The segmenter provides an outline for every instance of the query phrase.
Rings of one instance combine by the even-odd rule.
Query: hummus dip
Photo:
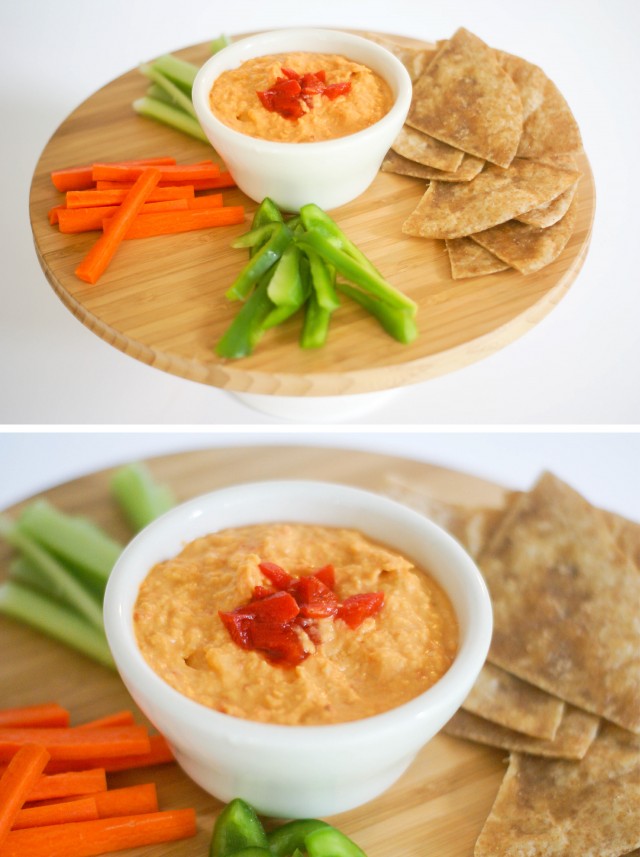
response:
[[[237,68],[224,72],[216,79],[209,96],[211,110],[218,119],[235,130],[250,136],[281,142],[318,142],[352,134],[377,122],[392,108],[393,100],[390,88],[382,78],[366,66],[353,62],[342,56],[302,52],[257,57],[245,62]],[[348,94],[331,99],[318,93],[313,96],[310,106],[302,102],[304,113],[300,118],[293,120],[265,108],[257,93],[268,90],[282,74],[282,68],[291,69],[301,75],[324,70],[327,84],[351,83]]]
[[[338,723],[363,718],[398,706],[425,691],[445,673],[455,657],[458,636],[457,621],[447,596],[431,577],[395,551],[374,542],[357,531],[312,525],[283,523],[227,529],[190,542],[177,557],[157,564],[142,582],[133,615],[137,644],[148,663],[162,678],[181,693],[220,712],[247,719],[271,723],[301,725]],[[302,576],[331,562],[335,569],[335,591],[340,600],[360,592],[383,591],[384,607],[354,630],[341,620],[331,617],[316,620],[320,641],[317,645],[300,629],[311,654],[293,669],[271,664],[261,653],[241,648],[233,641],[218,614],[250,601],[255,586],[270,586],[258,565],[262,562],[278,563],[290,573]]]

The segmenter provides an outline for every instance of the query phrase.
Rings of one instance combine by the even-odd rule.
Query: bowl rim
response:
[[[457,541],[438,525],[416,511],[384,495],[360,488],[328,481],[291,479],[266,479],[238,483],[201,494],[177,505],[145,527],[125,548],[116,563],[108,581],[104,603],[105,632],[120,675],[127,687],[143,688],[142,693],[185,727],[197,733],[220,736],[232,732],[234,740],[290,747],[292,741],[304,742],[331,737],[331,742],[349,746],[396,730],[399,724],[430,718],[432,710],[446,709],[460,681],[466,682],[470,674],[469,689],[485,661],[492,635],[492,609],[488,589],[476,564]],[[212,511],[202,507],[234,501],[234,495],[256,489],[263,490],[333,492],[332,496],[355,502],[368,503],[405,519],[408,526],[416,527],[443,547],[465,579],[465,597],[476,604],[454,660],[446,673],[432,686],[407,702],[386,711],[356,720],[331,724],[295,725],[260,722],[219,712],[186,696],[166,682],[146,661],[135,641],[132,616],[125,613],[124,601],[127,595],[132,596],[132,606],[139,586],[153,564],[161,559],[147,560],[144,570],[134,574],[131,569],[150,548],[152,537],[169,523],[175,526],[211,515]],[[360,529],[357,525],[346,522],[345,528]],[[215,532],[215,527],[207,526],[206,532]],[[176,540],[184,545],[187,541],[176,536]],[[460,626],[460,618],[454,602],[454,608]]]
[[[262,31],[242,37],[223,48],[205,61],[196,75],[192,89],[192,100],[200,123],[204,126],[209,126],[217,133],[238,144],[257,146],[266,154],[304,152],[312,155],[320,149],[337,151],[346,146],[363,144],[382,129],[396,122],[401,112],[405,118],[409,108],[412,94],[412,83],[409,73],[400,60],[385,47],[363,36],[338,29],[305,27],[293,27]],[[284,38],[296,37],[338,38],[352,45],[365,45],[385,62],[389,71],[383,75],[389,85],[391,75],[397,89],[392,106],[386,114],[374,123],[354,133],[322,141],[300,143],[295,141],[275,141],[249,135],[230,127],[217,118],[209,106],[209,92],[215,80],[226,68],[216,73],[217,68],[230,54],[250,50],[252,45]],[[252,53],[246,60],[262,55]]]

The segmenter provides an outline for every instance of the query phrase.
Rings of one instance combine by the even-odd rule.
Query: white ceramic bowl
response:
[[[268,196],[285,210],[296,211],[304,204],[313,202],[328,211],[348,202],[363,193],[375,177],[385,154],[401,129],[409,109],[412,91],[410,76],[402,63],[386,49],[362,37],[333,30],[292,28],[250,36],[231,44],[205,62],[195,80],[192,91],[193,104],[204,132],[231,172],[241,190],[257,202]],[[373,125],[357,133],[327,141],[310,143],[282,143],[255,138],[236,131],[217,119],[210,108],[209,94],[214,82],[221,73],[234,68],[255,57],[289,51],[300,51],[339,54],[369,67],[386,80],[394,96],[394,105],[384,117]]]
[[[439,731],[465,699],[484,663],[491,637],[492,615],[488,593],[476,565],[454,539],[421,515],[388,498],[354,488],[323,482],[278,481],[243,484],[209,493],[178,506],[145,528],[126,548],[111,574],[106,593],[104,612],[107,637],[121,677],[139,707],[168,740],[182,769],[200,786],[224,802],[241,795],[265,815],[285,817],[328,816],[363,804],[384,791],[404,772],[422,746]],[[459,624],[459,652],[447,673],[430,689],[395,709],[354,722],[320,726],[285,726],[253,722],[217,712],[182,695],[157,675],[143,658],[136,644],[132,617],[139,586],[154,564],[176,555],[186,542],[223,528],[276,521],[303,522],[355,528],[395,548],[429,571],[450,596]]]

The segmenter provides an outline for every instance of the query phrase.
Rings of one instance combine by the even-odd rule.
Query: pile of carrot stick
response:
[[[179,233],[212,227],[242,223],[246,214],[242,205],[224,205],[222,189],[236,186],[232,176],[211,160],[190,164],[178,164],[172,156],[147,159],[93,164],[52,171],[51,178],[56,189],[65,194],[64,202],[52,207],[48,213],[49,222],[63,232],[72,234],[94,230],[103,232],[74,272],[81,280],[93,284],[97,282],[108,266],[123,240]]]
[[[174,761],[170,749],[162,736],[149,734],[146,728],[135,724],[132,712],[124,710],[78,726],[70,726],[70,712],[55,702],[0,709],[0,857],[83,857],[190,837],[196,833],[195,809],[159,810],[156,785],[152,782],[119,788],[108,788],[107,777],[109,771],[144,767]]]

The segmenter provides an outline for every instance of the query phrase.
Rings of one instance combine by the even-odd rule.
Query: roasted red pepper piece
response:
[[[351,83],[348,81],[344,82],[337,82],[326,86],[322,94],[332,100],[341,95],[345,95],[349,93],[351,89]]]
[[[277,589],[286,590],[296,579],[286,572],[282,567],[275,563],[271,562],[260,562],[259,567],[260,571],[270,580]]]
[[[337,614],[337,618],[342,619],[351,629],[355,629],[368,617],[376,614],[382,608],[384,601],[384,593],[380,592],[372,593],[361,593],[350,596],[343,601],[338,610]]]
[[[302,617],[315,619],[324,618],[335,615],[338,611],[338,600],[334,592],[330,589],[318,578],[314,575],[309,575],[299,579],[290,590],[299,606]]]
[[[257,95],[264,107],[271,112],[276,112],[285,118],[292,119],[298,119],[306,112],[303,103],[310,110],[313,106],[313,98],[315,94],[325,95],[332,100],[339,96],[348,94],[351,89],[350,81],[338,82],[331,84],[326,84],[326,72],[322,69],[314,73],[310,72],[300,75],[293,69],[281,67],[282,77],[278,77],[269,89],[257,91]]]
[[[334,590],[335,586],[335,570],[333,564],[328,564],[313,572],[313,576],[322,581],[329,589]]]

